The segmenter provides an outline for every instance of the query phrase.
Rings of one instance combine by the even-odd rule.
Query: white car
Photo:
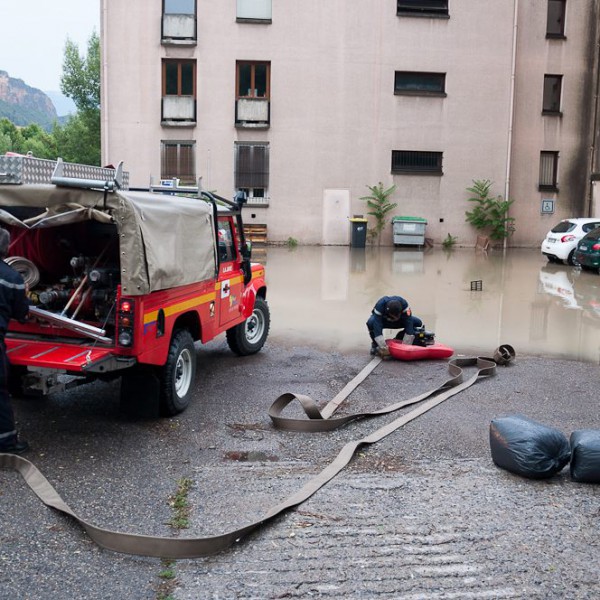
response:
[[[573,218],[560,221],[557,225],[550,230],[542,243],[541,248],[542,254],[547,257],[549,262],[565,262],[570,265],[576,264],[574,257],[575,250],[580,239],[584,237],[586,233],[600,226],[600,218]]]

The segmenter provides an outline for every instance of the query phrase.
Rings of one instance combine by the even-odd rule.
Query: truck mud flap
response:
[[[13,454],[0,454],[0,466],[18,471],[43,503],[73,517],[98,545],[116,552],[173,559],[196,558],[215,554],[230,547],[242,538],[284,512],[304,502],[338,474],[350,461],[359,447],[376,443],[407,423],[482,379],[496,375],[496,364],[507,364],[515,356],[512,347],[506,345],[506,350],[498,349],[492,358],[485,357],[452,359],[448,364],[451,378],[435,389],[408,400],[391,405],[378,411],[336,419],[325,418],[324,413],[331,415],[343,401],[342,394],[349,395],[356,386],[353,382],[364,380],[363,372],[371,372],[383,359],[376,357],[321,412],[309,397],[286,393],[276,400],[270,411],[270,417],[280,419],[275,425],[282,429],[305,431],[323,431],[333,429],[320,427],[323,421],[338,421],[338,427],[353,419],[390,413],[402,407],[428,399],[423,405],[387,424],[363,438],[347,443],[333,461],[299,490],[266,512],[261,519],[239,529],[215,536],[202,538],[177,538],[157,537],[113,531],[95,526],[76,515],[37,468],[28,460]],[[309,420],[296,420],[283,426],[279,412],[294,399],[299,399],[307,414]],[[468,380],[463,380],[463,367],[476,367],[477,371]],[[327,408],[333,402],[333,408]],[[315,423],[315,427],[306,426]]]
[[[99,348],[90,346],[72,345],[49,341],[15,340],[7,337],[5,341],[9,362],[14,365],[63,370],[74,372],[96,372],[99,367],[114,358],[112,348]],[[102,371],[109,369],[105,367]]]

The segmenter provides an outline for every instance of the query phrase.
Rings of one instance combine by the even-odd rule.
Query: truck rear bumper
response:
[[[135,358],[116,356],[111,348],[100,348],[86,345],[59,343],[50,341],[15,339],[7,336],[5,340],[9,362],[14,365],[19,365],[29,367],[33,369],[53,369],[84,374],[97,373],[103,373],[130,367],[136,362]]]

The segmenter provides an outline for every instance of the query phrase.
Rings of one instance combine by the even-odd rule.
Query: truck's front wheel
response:
[[[185,330],[180,330],[173,335],[166,363],[162,369],[160,375],[161,388],[160,395],[161,412],[166,416],[171,416],[181,413],[189,406],[191,399],[196,370],[196,357],[193,339],[189,332]]]
[[[244,322],[226,331],[226,336],[229,347],[235,353],[241,356],[253,354],[259,351],[264,345],[268,336],[270,324],[270,315],[268,306],[266,300],[260,297],[256,297],[254,309],[252,315]]]

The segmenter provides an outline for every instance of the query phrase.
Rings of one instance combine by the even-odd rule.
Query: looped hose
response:
[[[428,398],[426,402],[363,438],[347,443],[331,463],[296,492],[267,511],[260,519],[241,528],[211,537],[197,538],[172,538],[123,533],[97,527],[76,515],[42,474],[32,463],[21,457],[13,454],[0,454],[0,466],[18,471],[41,501],[47,505],[71,516],[84,528],[92,540],[102,547],[122,553],[176,559],[201,557],[215,554],[228,548],[245,536],[280,514],[304,502],[334,477],[348,464],[359,447],[377,442],[407,423],[483,378],[496,375],[496,361],[488,358],[457,358],[449,361],[449,370],[452,377],[434,390],[370,413],[363,413],[335,419],[325,418],[323,414],[331,414],[364,377],[382,361],[378,358],[374,359],[321,412],[309,397],[301,395],[284,394],[276,400],[269,411],[275,426],[284,429],[300,431],[326,431],[358,418],[386,414]],[[296,397],[304,407],[309,420],[286,420],[278,414]],[[476,366],[478,371],[467,380],[463,382],[463,368],[467,366]],[[515,351],[508,345],[506,350],[497,350],[494,354],[505,360],[506,351],[512,360]]]

